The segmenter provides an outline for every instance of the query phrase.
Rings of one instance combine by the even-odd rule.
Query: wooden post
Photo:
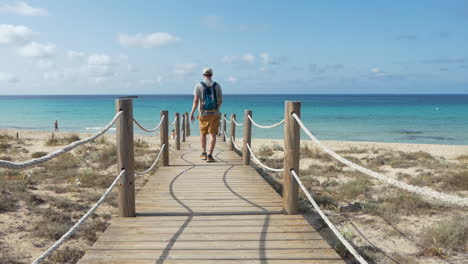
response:
[[[117,151],[118,173],[125,169],[125,175],[122,177],[118,186],[118,197],[119,217],[135,217],[136,214],[135,209],[134,158],[134,148],[133,125],[133,112],[132,99],[124,98],[116,99],[116,112],[122,111],[122,114],[116,123],[116,135]]]
[[[227,117],[226,117],[227,115],[225,114],[222,116],[223,120],[221,121],[223,121],[222,125],[223,124],[222,128],[223,136],[222,134],[223,138],[223,142],[226,142],[226,121]]]
[[[160,115],[161,120],[164,116],[165,117],[161,125],[160,130],[160,142],[161,148],[164,144],[165,146],[163,150],[161,158],[161,162],[162,166],[169,166],[169,145],[168,120],[169,118],[167,110],[161,110]]]
[[[176,150],[180,150],[180,135],[181,137],[180,128],[180,115],[179,113],[175,113],[175,119],[176,117],[175,126],[175,144]]]
[[[284,137],[284,161],[283,184],[283,208],[286,214],[298,214],[298,184],[291,173],[292,168],[299,175],[300,145],[300,127],[299,125],[292,115],[292,113],[296,113],[300,118],[301,102],[293,101],[285,101],[285,114]]]
[[[186,118],[185,114],[180,115],[182,116],[182,142],[185,142],[186,140]]]
[[[234,151],[235,149],[234,145],[235,135],[236,127],[234,121],[236,118],[236,114],[231,114],[230,130],[230,134],[231,138],[228,140],[230,140],[229,149],[230,150]]]
[[[243,128],[244,126],[243,135],[243,144],[242,153],[243,165],[250,165],[250,160],[251,156],[250,152],[247,147],[247,144],[251,145],[251,126],[252,124],[248,116],[252,116],[252,111],[250,110],[245,110],[244,113],[244,119]]]
[[[186,137],[189,137],[191,135],[190,128],[190,124],[191,120],[189,115],[187,112],[185,113],[187,122],[186,123]]]

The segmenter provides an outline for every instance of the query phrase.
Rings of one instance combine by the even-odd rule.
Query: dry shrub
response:
[[[430,154],[426,152],[421,151],[413,152],[408,152],[397,151],[393,152],[388,152],[380,154],[374,157],[369,157],[365,158],[368,166],[373,167],[380,167],[386,165],[390,166],[393,168],[404,168],[417,167],[436,168],[440,166],[441,162]]]
[[[274,153],[273,149],[270,146],[266,145],[262,145],[258,148],[257,152],[257,155],[263,157],[269,157],[273,155]]]
[[[402,215],[418,215],[424,213],[429,213],[429,210],[436,208],[439,210],[443,206],[432,204],[420,198],[418,195],[401,191],[399,191],[392,195],[384,197],[375,202],[369,203],[365,205],[365,208],[371,212],[377,213],[389,221],[398,221]]]
[[[300,149],[300,157],[303,158],[307,158],[316,159],[329,162],[333,160],[331,156],[326,153],[325,153],[318,149],[313,147],[312,148],[307,145],[306,145]]]
[[[73,201],[67,198],[61,197],[58,197],[54,198],[49,198],[50,200],[51,205],[55,206],[57,208],[61,209],[66,212],[83,211],[87,209],[88,207],[79,203],[75,201]]]
[[[61,182],[66,181],[74,177],[80,165],[80,161],[71,153],[67,153],[62,155],[57,158],[43,164],[43,170],[36,172],[36,176],[40,178],[47,179],[51,180],[55,182]]]
[[[74,134],[68,135],[64,137],[59,137],[54,135],[56,134],[51,134],[51,135],[47,140],[45,144],[47,146],[56,146],[68,144],[75,142],[80,140],[80,137],[78,135]]]
[[[468,216],[463,217],[459,216],[455,217],[448,221],[443,221],[436,225],[428,229],[422,234],[422,243],[425,249],[419,254],[426,255],[444,256],[449,254],[454,251],[458,251],[460,252],[468,250]]]
[[[31,157],[34,158],[39,158],[47,155],[47,152],[38,151],[40,152],[35,152],[31,154]]]
[[[81,233],[88,241],[92,243],[98,240],[98,235],[106,230],[109,224],[104,221],[97,219],[86,223],[79,229],[81,229]]]
[[[468,155],[460,155],[462,156],[458,156],[456,159],[459,161],[464,162],[468,162]]]
[[[69,214],[55,210],[51,209],[46,209],[42,211],[42,220],[36,223],[34,230],[35,235],[41,238],[46,238],[52,240],[57,240],[70,229],[70,227],[74,224]]]
[[[369,191],[372,184],[373,183],[366,179],[356,179],[340,184],[336,189],[338,193],[348,199],[352,199],[357,197],[360,195],[365,193]]]
[[[56,250],[49,258],[47,262],[48,263],[52,264],[52,263],[56,264],[69,263],[74,263],[78,262],[85,253],[86,252],[82,249],[76,247],[72,247],[66,246],[61,249]]]
[[[101,174],[97,171],[89,169],[90,170],[85,170],[79,173],[77,178],[80,184],[80,187],[92,188],[94,187],[103,188],[107,188],[112,183],[116,176],[115,174]]]
[[[443,183],[444,188],[448,189],[449,190],[464,191],[468,190],[468,170],[464,170],[464,171],[451,172],[446,175],[440,179]]]
[[[343,154],[363,154],[368,152],[368,150],[364,148],[361,148],[355,147],[354,146],[350,148],[345,150],[340,150],[336,151],[336,153]]]
[[[139,148],[149,148],[149,146],[148,142],[147,142],[144,140],[139,138],[138,137],[134,143],[134,147]]]
[[[94,158],[93,162],[98,164],[99,168],[106,169],[110,166],[116,164],[117,162],[117,149],[115,145],[114,144],[110,144],[105,146],[97,152],[97,154]]]

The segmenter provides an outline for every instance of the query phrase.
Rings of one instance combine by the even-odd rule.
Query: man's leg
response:
[[[209,155],[212,155],[216,144],[216,134],[210,134],[210,148]]]
[[[201,145],[202,149],[202,153],[206,153],[206,134],[201,134],[200,137]]]

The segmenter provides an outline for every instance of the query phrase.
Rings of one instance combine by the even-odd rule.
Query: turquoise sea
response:
[[[269,124],[277,122],[284,117],[284,100],[295,100],[302,101],[302,117],[307,126],[322,140],[332,140],[369,141],[468,145],[468,95],[225,95],[222,113],[236,113],[240,122],[243,118],[243,110],[248,109],[253,111],[253,116],[259,124]],[[99,95],[49,96],[0,96],[0,128],[47,130],[53,130],[53,122],[58,119],[61,131],[94,132],[105,125],[115,115],[114,101],[117,95]],[[174,112],[189,112],[192,100],[191,95],[140,95],[134,102],[134,115],[145,126],[152,127],[158,122],[161,109],[169,110],[172,119]],[[281,138],[283,133],[282,127],[267,130],[253,129],[253,136],[260,138]],[[242,129],[238,129],[238,135],[242,135]],[[142,133],[136,127],[136,133]],[[196,134],[196,128],[194,128],[192,134]]]

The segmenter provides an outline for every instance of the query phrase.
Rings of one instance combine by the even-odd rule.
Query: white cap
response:
[[[212,69],[210,68],[204,68],[203,71],[203,75],[212,75],[213,73]]]

